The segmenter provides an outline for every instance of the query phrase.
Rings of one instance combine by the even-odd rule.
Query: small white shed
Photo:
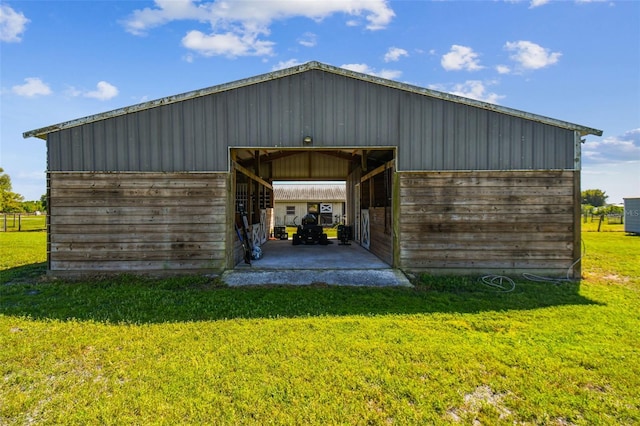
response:
[[[624,198],[624,210],[625,214],[624,225],[625,232],[629,233],[640,234],[640,198]]]

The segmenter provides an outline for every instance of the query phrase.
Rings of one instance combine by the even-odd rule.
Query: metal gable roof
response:
[[[346,198],[346,189],[345,184],[278,184],[274,186],[274,201],[278,202],[291,201],[344,201]]]
[[[313,70],[319,70],[375,84],[452,102],[492,111],[579,132],[582,136],[590,134],[598,136],[602,136],[602,130],[592,128],[560,120],[493,104],[442,92],[398,82],[313,61],[304,64],[260,75],[189,92],[129,106],[32,130],[23,133],[24,138],[35,137],[46,139],[47,134],[81,125],[137,112],[161,106],[222,92],[277,79]]]

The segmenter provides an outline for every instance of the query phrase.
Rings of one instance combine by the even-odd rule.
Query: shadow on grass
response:
[[[377,288],[321,286],[281,286],[228,288],[217,278],[201,276],[175,277],[161,280],[129,275],[73,281],[51,280],[45,278],[45,264],[33,264],[0,272],[0,314],[11,316],[25,316],[35,319],[66,320],[70,319],[117,323],[154,323],[217,320],[224,319],[356,315],[419,314],[432,313],[475,313],[485,311],[528,310],[554,306],[599,304],[579,295],[579,283],[550,284],[521,281],[512,292],[499,293],[470,277],[421,277],[414,288]]]

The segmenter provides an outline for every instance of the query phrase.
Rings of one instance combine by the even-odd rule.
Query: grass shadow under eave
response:
[[[420,277],[414,288],[396,288],[293,286],[274,286],[230,288],[225,286],[216,278],[201,276],[186,276],[158,279],[129,275],[80,281],[42,280],[42,263],[2,271],[0,277],[0,314],[41,319],[67,320],[71,319],[115,323],[151,323],[208,321],[224,319],[359,315],[369,316],[395,314],[452,313],[473,313],[487,311],[528,310],[553,306],[599,304],[579,294],[580,284],[568,282],[559,285],[546,283],[518,282],[513,292],[499,293],[484,286],[473,277]]]

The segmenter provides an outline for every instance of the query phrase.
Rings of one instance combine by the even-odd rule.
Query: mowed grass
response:
[[[23,215],[15,214],[0,214],[0,231],[14,232],[17,231],[46,231],[46,216],[42,215],[41,216],[21,214]]]
[[[46,236],[42,233],[0,234],[0,424],[473,424],[630,425],[640,423],[640,237],[627,236],[622,232],[591,232],[584,230],[583,280],[579,283],[535,283],[519,278],[513,292],[499,293],[478,283],[475,278],[419,277],[414,289],[389,289],[316,287],[226,288],[215,278],[192,277],[152,280],[129,276],[73,282],[42,279]]]

